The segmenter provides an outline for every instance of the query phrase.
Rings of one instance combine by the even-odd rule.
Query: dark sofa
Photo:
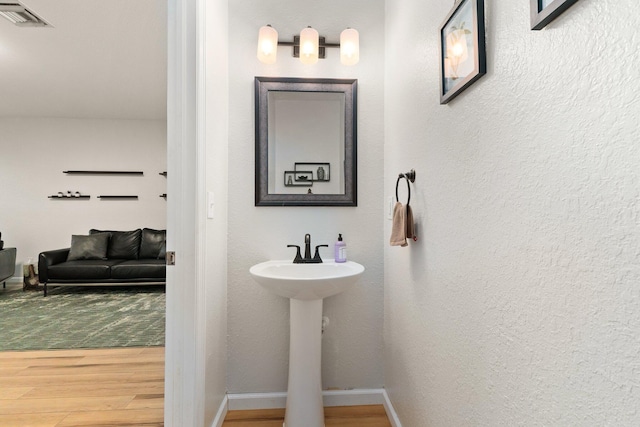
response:
[[[0,247],[0,281],[3,285],[3,288],[6,287],[6,280],[13,276],[16,268],[16,248],[4,248]]]
[[[166,245],[166,230],[157,230],[146,228],[129,231],[90,230],[89,235],[73,235],[70,248],[40,252],[38,264],[40,281],[44,286],[44,296],[47,296],[48,286],[125,285],[157,285],[166,283],[166,267],[165,263]]]

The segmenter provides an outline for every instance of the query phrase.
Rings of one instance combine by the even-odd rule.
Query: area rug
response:
[[[164,345],[165,333],[165,291],[163,286],[139,286],[135,287],[63,287],[50,289],[47,298],[40,292],[30,291],[24,292],[20,289],[0,288],[0,351],[58,349],[157,346]]]

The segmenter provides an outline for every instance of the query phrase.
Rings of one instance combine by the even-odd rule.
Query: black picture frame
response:
[[[531,16],[531,30],[540,30],[542,29],[565,11],[571,6],[579,0],[530,0]]]
[[[484,12],[484,0],[459,0],[454,6],[440,27],[440,104],[447,104],[482,76],[486,73],[485,21]],[[463,38],[463,43],[459,40]]]
[[[353,207],[357,205],[357,79],[294,78],[280,77],[255,77],[254,85],[255,95],[255,206],[336,206]],[[268,161],[269,136],[268,121],[269,106],[268,101],[270,91],[321,93],[331,92],[344,94],[345,99],[344,114],[344,165],[344,194],[316,194],[312,192],[301,194],[289,194],[269,193],[269,179],[270,173]],[[312,185],[314,181],[302,181],[298,179],[292,179],[292,185],[284,185],[288,187]],[[282,175],[278,172],[272,171],[274,177],[279,180]],[[309,169],[302,166],[300,170],[288,171],[284,173],[305,171]],[[325,163],[307,163],[307,165],[321,165]],[[285,184],[289,182],[287,174],[285,176]],[[337,174],[334,169],[331,173]]]

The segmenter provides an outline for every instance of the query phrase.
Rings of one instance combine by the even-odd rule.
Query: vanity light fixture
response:
[[[52,26],[18,1],[4,1],[0,0],[0,16],[1,16],[17,26],[24,27],[49,27]]]
[[[260,28],[258,41],[257,58],[262,62],[266,64],[271,64],[275,63],[277,54],[277,46],[291,46],[293,49],[293,57],[299,58],[303,64],[316,64],[319,58],[325,59],[325,48],[340,48],[340,55],[342,64],[347,65],[354,65],[358,63],[359,59],[359,34],[357,30],[350,28],[345,29],[340,36],[340,43],[326,43],[324,37],[318,35],[318,31],[310,27],[303,29],[299,36],[294,36],[293,42],[287,42],[279,41],[277,31],[271,25],[267,25]]]

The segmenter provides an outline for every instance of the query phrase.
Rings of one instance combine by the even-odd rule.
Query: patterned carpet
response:
[[[164,346],[165,318],[165,294],[163,286],[123,287],[63,287],[50,289],[47,298],[43,297],[42,292],[32,291],[23,292],[21,288],[0,288],[0,351],[25,350],[152,346]]]

